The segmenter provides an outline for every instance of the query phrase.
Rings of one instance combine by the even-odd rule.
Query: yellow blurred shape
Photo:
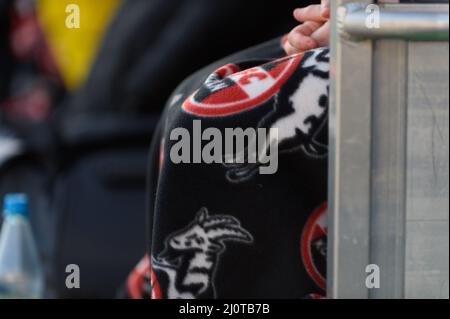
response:
[[[114,16],[121,0],[37,0],[37,13],[51,50],[55,58],[66,86],[69,90],[73,90],[79,87],[84,81],[88,75],[102,41],[104,34],[108,27],[111,20]],[[67,28],[66,21],[73,11],[66,12],[66,7],[72,4],[78,5],[80,15],[80,28]]]

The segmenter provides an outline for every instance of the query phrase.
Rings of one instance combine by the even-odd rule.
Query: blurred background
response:
[[[263,1],[222,0],[0,0],[0,197],[7,193],[19,192],[28,194],[30,205],[30,217],[33,230],[44,265],[47,297],[68,298],[88,297],[105,298],[115,297],[129,272],[145,252],[145,189],[147,153],[152,134],[166,100],[172,91],[187,75],[219,58],[286,33],[296,24],[292,16],[292,9],[319,1],[269,0]],[[72,263],[79,264],[82,274],[81,288],[69,290],[65,286],[65,266]],[[70,28],[65,24],[69,13],[65,11],[68,4],[77,4],[80,10],[80,28]]]

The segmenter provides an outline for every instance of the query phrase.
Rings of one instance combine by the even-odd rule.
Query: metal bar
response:
[[[339,34],[343,37],[350,40],[357,41],[369,39],[374,39],[387,38],[414,41],[448,41],[449,37],[449,8],[448,4],[414,4],[414,6],[405,4],[389,4],[369,5],[359,2],[353,2],[344,4],[338,8],[337,19]],[[379,14],[379,24],[375,23],[377,14]]]
[[[327,294],[328,298],[369,298],[369,293],[365,284],[366,274],[365,270],[369,262],[370,210],[371,117],[372,63],[372,45],[371,41],[357,43],[344,41],[339,37],[336,28],[332,28],[331,39],[331,72],[329,134],[329,182],[328,199],[329,203],[328,232],[329,243],[328,247]],[[344,0],[331,1],[332,9],[332,26],[336,25],[336,12],[337,6],[349,2]]]
[[[371,229],[370,245],[371,263],[377,265],[380,270],[380,288],[370,290],[370,298],[404,298],[404,292],[405,227],[406,167],[406,146],[407,92],[408,44],[403,41],[381,40],[374,43],[372,128],[371,215],[370,225]]]

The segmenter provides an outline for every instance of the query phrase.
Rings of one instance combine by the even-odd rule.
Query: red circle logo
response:
[[[183,103],[182,108],[187,112],[198,116],[209,117],[227,116],[240,113],[251,109],[262,104],[267,101],[275,95],[294,72],[301,61],[304,55],[303,53],[279,59],[263,65],[240,71],[238,66],[233,64],[229,64],[217,70],[209,76],[201,88],[195,92]]]
[[[303,230],[301,241],[301,256],[306,270],[318,287],[324,290],[326,289],[326,270],[327,236],[327,203],[325,203],[315,210],[308,220]]]

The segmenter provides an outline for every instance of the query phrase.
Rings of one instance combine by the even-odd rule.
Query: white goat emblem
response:
[[[216,294],[214,283],[214,275],[220,256],[225,249],[224,241],[236,241],[246,243],[252,243],[253,241],[251,234],[240,226],[240,222],[234,217],[227,215],[219,215],[209,216],[207,208],[201,208],[193,222],[183,229],[168,236],[165,243],[165,248],[157,257],[152,259],[152,266],[155,271],[163,271],[167,276],[168,281],[166,295],[167,298],[174,299],[215,298]]]

